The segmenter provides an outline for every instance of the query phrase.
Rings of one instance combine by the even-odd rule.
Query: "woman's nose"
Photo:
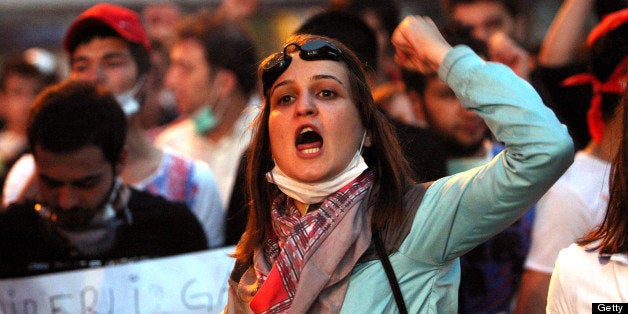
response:
[[[313,99],[305,94],[304,95],[298,98],[295,105],[296,111],[297,116],[303,116],[312,115],[316,113],[317,111],[316,105],[314,103]]]

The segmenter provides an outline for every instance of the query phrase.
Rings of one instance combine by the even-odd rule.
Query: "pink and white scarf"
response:
[[[371,241],[370,224],[370,217],[367,213],[368,207],[365,200],[373,183],[373,174],[369,170],[325,199],[319,208],[302,216],[291,199],[284,194],[279,195],[274,201],[271,213],[273,222],[272,229],[262,248],[256,250],[254,265],[259,289],[250,302],[250,308],[257,313],[304,312],[315,308],[333,312],[339,311],[343,300],[351,270],[369,246]]]

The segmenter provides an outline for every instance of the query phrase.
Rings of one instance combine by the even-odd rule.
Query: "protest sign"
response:
[[[227,253],[233,252],[234,246],[218,249],[142,261],[132,263],[79,270],[14,279],[0,280],[0,314],[70,313],[220,313],[227,301],[227,280],[235,262]]]

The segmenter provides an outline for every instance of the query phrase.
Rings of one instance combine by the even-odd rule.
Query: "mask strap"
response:
[[[363,135],[360,145],[360,147],[358,151],[361,156],[362,151],[366,136],[367,131],[365,128]]]

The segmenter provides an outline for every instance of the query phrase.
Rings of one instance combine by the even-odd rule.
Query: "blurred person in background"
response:
[[[26,134],[28,114],[30,108],[38,93],[47,86],[54,83],[58,80],[57,69],[57,61],[52,53],[44,49],[34,47],[8,57],[0,69],[0,109],[4,124],[0,132],[0,187],[4,184],[7,173],[18,158],[28,151],[28,143]]]
[[[526,19],[523,13],[523,3],[519,0],[441,0],[441,6],[445,14],[448,27],[468,30],[473,37],[487,44],[487,60],[496,60],[507,65],[521,77],[529,81],[532,80],[530,76],[534,66],[534,56],[527,51],[523,44],[526,38]],[[524,59],[526,62],[519,61]]]
[[[158,1],[154,1],[145,5],[141,11],[141,17],[148,36],[152,41],[156,41],[160,43],[168,50],[172,47],[176,37],[175,27],[179,20],[183,15],[182,9],[178,2],[171,0],[162,0]]]
[[[523,42],[525,39],[525,18],[522,12],[520,0],[441,0],[441,7],[445,11],[447,20],[469,29],[473,37],[488,43],[492,35],[498,33],[502,33],[518,42]]]
[[[588,71],[588,50],[586,46],[587,36],[590,30],[608,14],[628,8],[628,0],[564,0],[557,11],[542,43],[538,54],[535,77],[538,79],[547,95],[548,105],[567,126],[574,141],[577,150],[582,150],[588,145],[591,139],[587,122],[587,113],[590,107],[590,100],[593,92],[589,86],[583,85],[564,86],[563,81],[573,75]]]
[[[0,278],[19,277],[128,262],[157,257],[187,253],[207,249],[207,242],[203,229],[196,218],[183,203],[167,201],[162,197],[136,190],[123,183],[120,178],[128,153],[126,146],[127,119],[115,97],[102,87],[89,82],[67,80],[43,91],[36,99],[28,121],[28,140],[36,165],[34,174],[38,192],[34,198],[24,203],[12,203],[0,217]]]
[[[146,4],[141,11],[141,18],[151,42],[151,48],[150,55],[152,70],[147,74],[144,90],[142,109],[139,113],[141,121],[142,127],[148,131],[148,135],[152,138],[158,134],[163,126],[177,118],[178,113],[176,109],[176,104],[172,92],[164,86],[164,77],[170,62],[169,59],[169,51],[173,44],[176,36],[175,26],[184,14],[180,4],[173,0],[163,0]]]
[[[149,54],[151,50],[150,41],[136,12],[121,6],[103,3],[91,7],[82,13],[72,23],[65,34],[63,45],[69,59],[71,79],[93,82],[109,89],[115,96],[129,120],[129,129],[126,140],[129,151],[126,161],[126,166],[120,175],[124,183],[141,190],[162,196],[169,200],[184,202],[199,219],[206,232],[209,247],[221,246],[224,241],[224,212],[218,192],[214,175],[204,162],[185,157],[171,150],[159,149],[149,141],[141,125],[138,113],[141,109],[143,86],[151,67]],[[3,191],[5,204],[17,201],[28,201],[36,195],[37,187],[33,182],[34,162],[32,154],[18,160],[9,174]]]
[[[591,140],[586,147],[576,152],[574,163],[537,203],[535,220],[532,231],[532,241],[530,251],[526,259],[517,307],[517,313],[545,313],[549,283],[556,259],[561,249],[565,248],[582,236],[586,231],[600,223],[604,217],[609,198],[609,189],[608,185],[612,159],[615,155],[622,139],[625,135],[621,121],[625,104],[619,102],[626,87],[628,75],[628,8],[607,15],[589,34],[587,39],[589,71],[568,78],[564,83],[570,85],[584,85],[590,87],[593,95],[589,99],[587,122]]]
[[[612,162],[612,170],[609,179],[610,192],[608,204],[602,223],[590,230],[573,244],[559,252],[550,281],[546,309],[547,313],[593,313],[600,310],[591,305],[602,302],[612,305],[616,303],[623,303],[622,308],[628,301],[628,209],[628,132],[628,93],[624,92],[624,96],[617,110],[618,121],[617,121],[620,140],[619,148]]]
[[[207,162],[215,174],[223,207],[227,207],[230,200],[241,156],[248,146],[251,134],[249,125],[258,112],[259,101],[255,93],[257,89],[255,75],[255,68],[258,61],[254,44],[247,30],[239,24],[226,20],[222,16],[202,12],[184,17],[177,29],[177,38],[170,52],[171,63],[166,75],[165,85],[173,91],[180,117],[171,123],[156,137],[155,142],[159,147],[174,149],[180,153]]]

